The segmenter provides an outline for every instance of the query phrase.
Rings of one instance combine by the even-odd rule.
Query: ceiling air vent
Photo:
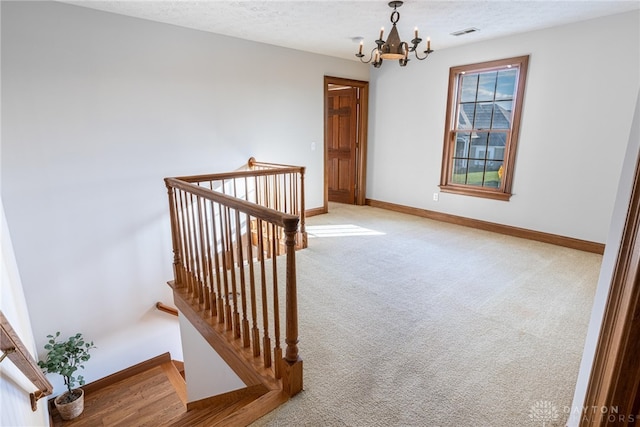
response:
[[[459,36],[475,32],[479,31],[479,29],[475,27],[471,27],[466,29],[461,30],[451,33],[451,35],[458,36]]]

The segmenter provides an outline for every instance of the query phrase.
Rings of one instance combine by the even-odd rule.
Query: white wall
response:
[[[412,60],[404,69],[393,61],[371,72],[372,98],[370,116],[367,197],[384,201],[602,243],[606,241],[620,170],[624,156],[637,92],[640,85],[640,14],[636,11],[629,13],[438,51],[437,40],[431,41],[435,52],[425,61]],[[449,67],[528,54],[530,61],[513,186],[514,197],[508,202],[442,193],[437,203],[432,200],[433,193],[439,190]]]
[[[201,333],[180,312],[179,316],[184,358],[185,376],[187,388],[187,398],[189,403],[247,387],[244,383],[226,363],[222,358],[203,337]]]
[[[16,263],[9,230],[5,217],[3,204],[0,199],[1,244],[0,293],[0,309],[30,354],[36,359],[36,348],[20,276]],[[48,425],[48,409],[46,404],[47,398],[41,399],[38,403],[37,411],[32,411],[30,403],[29,394],[35,392],[36,388],[14,364],[10,359],[6,358],[0,365],[0,426],[43,426]]]
[[[98,346],[84,374],[88,382],[170,350],[173,358],[182,359],[178,320],[153,309],[155,301],[173,302],[166,281],[172,279],[172,257],[164,177],[234,170],[254,155],[258,160],[307,165],[307,208],[323,206],[323,150],[310,151],[311,142],[323,142],[323,75],[367,80],[369,68],[359,63],[285,49],[53,2],[2,2],[2,194],[38,349],[42,348],[47,334],[60,330],[64,335],[81,331]]]

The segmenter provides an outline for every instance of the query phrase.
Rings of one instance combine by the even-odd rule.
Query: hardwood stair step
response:
[[[245,426],[256,420],[288,400],[288,396],[280,391],[274,391],[261,384],[189,404],[187,403],[186,384],[179,370],[182,362],[174,363],[167,353],[84,386],[85,392],[85,411],[77,418],[67,421],[62,420],[53,404],[53,399],[49,400],[50,426],[103,426],[114,425],[141,426],[159,425],[179,427],[210,426]]]

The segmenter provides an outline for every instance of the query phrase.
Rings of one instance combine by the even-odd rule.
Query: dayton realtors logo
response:
[[[531,407],[529,411],[529,418],[534,421],[538,423],[542,423],[542,427],[549,427],[551,422],[558,421],[560,417],[560,413],[557,408],[552,402],[548,401],[536,401]]]
[[[572,407],[564,406],[559,409],[552,401],[536,401],[530,408],[529,413],[529,417],[537,426],[548,427],[557,426],[562,416],[566,417],[570,415],[579,419],[583,422],[596,422],[594,421],[613,423],[633,423],[640,420],[640,414],[621,414],[618,406],[612,406]]]

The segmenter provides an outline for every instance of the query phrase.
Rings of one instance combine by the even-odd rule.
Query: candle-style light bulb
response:
[[[430,37],[427,37],[427,50],[430,50],[431,49],[430,44],[431,40],[430,42]]]
[[[414,29],[414,38],[417,39],[418,37],[418,29],[416,26]]]
[[[379,40],[382,40],[383,39],[384,27],[381,27],[380,33],[379,36]]]
[[[359,49],[359,54],[362,54],[363,48],[363,43],[365,42],[361,41],[360,40]]]

